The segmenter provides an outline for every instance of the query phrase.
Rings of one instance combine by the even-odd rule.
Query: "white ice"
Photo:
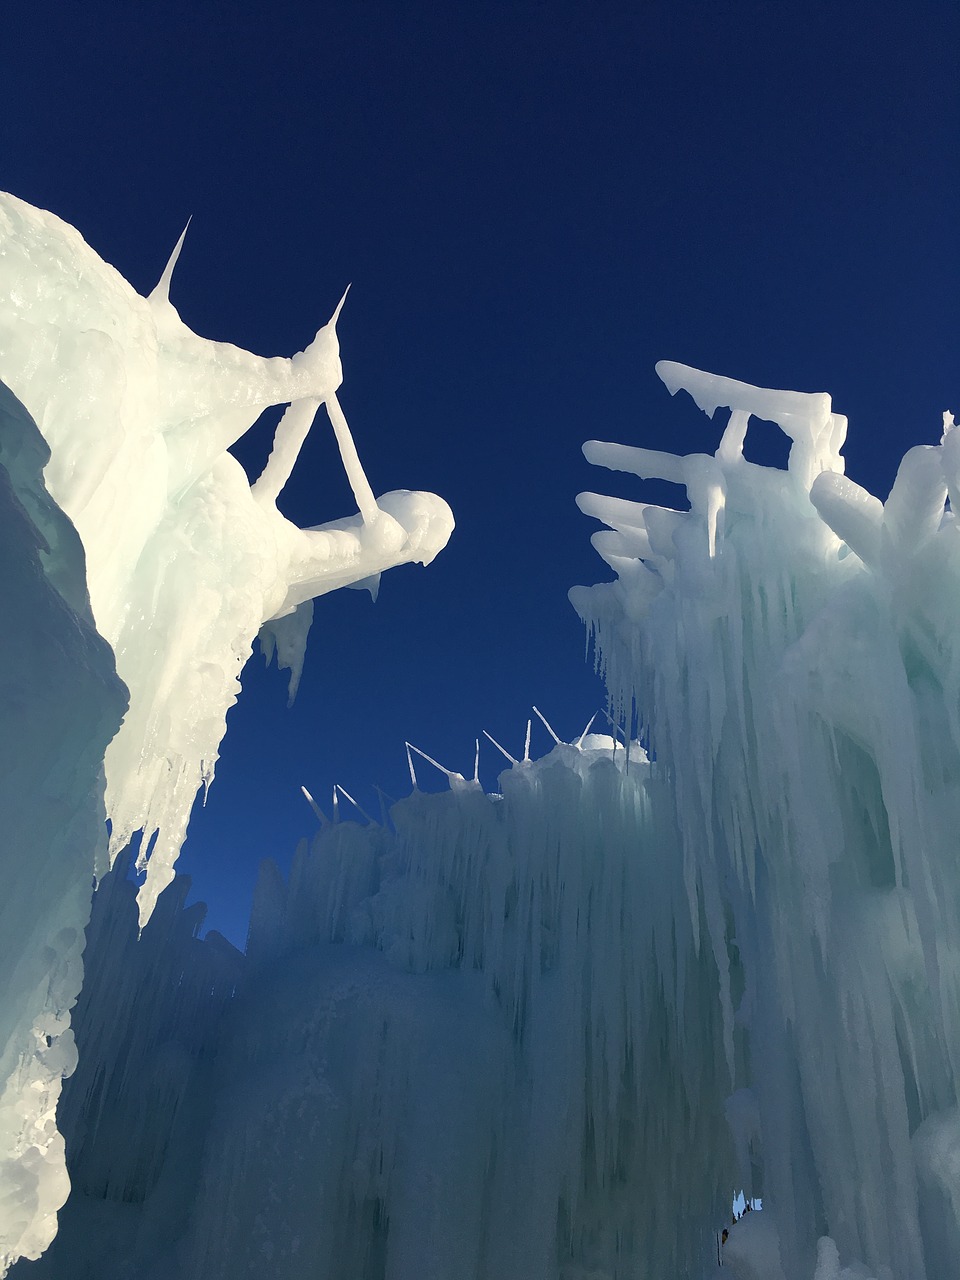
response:
[[[665,362],[660,376],[709,412],[731,410],[714,453],[682,456],[601,441],[584,447],[593,464],[684,486],[689,511],[587,492],[580,509],[607,525],[593,540],[615,579],[570,595],[594,636],[615,719],[639,720],[653,757],[589,731],[532,763],[527,739],[490,797],[466,774],[444,768],[451,790],[395,804],[384,825],[330,821],[297,855],[288,882],[267,862],[253,907],[247,962],[216,936],[201,942],[180,880],[161,898],[197,787],[209,778],[239,671],[257,631],[298,683],[312,597],[343,584],[375,590],[383,567],[435,554],[453,527],[446,504],[421,493],[372,497],[336,398],[340,369],[334,318],[300,356],[267,361],[191,334],[168,302],[170,269],[145,301],[56,218],[4,199],[0,371],[33,411],[53,451],[46,477],[85,539],[94,615],[131,687],[131,710],[107,757],[107,799],[117,845],[139,826],[160,834],[139,912],[120,874],[99,895],[77,1025],[82,1060],[62,1109],[75,1183],[62,1234],[33,1276],[197,1280],[269,1274],[273,1280],[458,1280],[467,1257],[478,1280],[574,1280],[716,1274],[716,1239],[736,1186],[764,1203],[731,1227],[721,1275],[790,1280],[943,1280],[960,1257],[960,881],[955,838],[960,825],[960,437],[951,417],[906,455],[884,503],[843,474],[844,421],[826,395],[771,391]],[[85,619],[77,556],[49,554],[17,515],[24,615],[36,620],[54,599],[53,643],[69,635],[61,679],[89,678],[90,701],[35,697],[40,710],[75,711],[76,737],[59,742],[12,689],[2,704],[24,716],[0,798],[53,868],[49,877],[26,876],[16,843],[4,879],[20,896],[8,919],[27,934],[0,954],[12,976],[0,1015],[0,1152],[6,1258],[40,1250],[65,1185],[51,1106],[72,1053],[64,1016],[78,984],[80,885],[97,854],[99,749],[120,696],[101,651],[83,648],[73,618]],[[327,405],[358,513],[312,530],[294,529],[275,506],[319,403]],[[289,403],[264,475],[251,488],[226,447],[270,403]],[[779,429],[792,441],[787,470],[757,467],[742,456],[747,431]],[[77,859],[63,842],[78,823]],[[431,759],[411,748],[411,773]]]
[[[183,323],[169,297],[172,270],[183,243],[182,236],[155,291],[143,299],[64,222],[11,196],[0,196],[0,375],[36,419],[53,453],[44,475],[50,492],[77,527],[85,547],[90,598],[98,628],[116,652],[118,671],[130,690],[131,708],[107,754],[107,811],[112,824],[111,856],[141,828],[147,877],[139,898],[142,922],[171,877],[198,787],[210,785],[229,708],[239,692],[239,673],[262,626],[284,621],[297,609],[297,625],[283,628],[279,659],[291,669],[291,693],[299,678],[311,599],[342,586],[375,582],[383,570],[408,561],[429,562],[446,543],[454,524],[448,505],[434,494],[400,491],[374,498],[336,395],[342,376],[336,323],[341,304],[304,350],[290,358],[261,358],[232,346],[200,338]],[[276,504],[320,404],[326,405],[359,514],[301,530],[280,514]],[[265,471],[252,487],[228,449],[267,406],[287,403]]]

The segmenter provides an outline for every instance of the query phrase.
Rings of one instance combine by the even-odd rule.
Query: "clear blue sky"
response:
[[[282,679],[254,658],[205,811],[196,815],[181,863],[212,908],[208,921],[239,942],[259,857],[288,862],[297,838],[313,829],[301,782],[324,803],[335,780],[370,806],[375,782],[395,797],[406,790],[405,737],[465,773],[482,727],[518,751],[532,701],[570,736],[603,701],[566,588],[607,577],[573,497],[602,480],[581,459],[580,442],[592,436],[686,451],[715,448],[719,432],[687,402],[670,400],[652,372],[656,359],[671,358],[764,385],[828,391],[851,422],[847,472],[884,497],[905,446],[938,438],[941,410],[960,407],[956,336],[960,11],[954,3],[604,2],[410,3],[118,4],[37,0],[8,20],[0,57],[0,185],[66,218],[142,292],[153,286],[188,215],[194,216],[171,297],[197,332],[271,355],[301,349],[353,281],[340,327],[345,375],[342,400],[374,489],[431,488],[448,499],[459,523],[448,550],[429,568],[386,574],[378,603],[348,591],[320,601],[298,703],[287,712]],[[287,495],[286,512],[304,525],[344,515],[350,504],[329,431],[315,430]],[[237,451],[256,470],[269,443],[262,429]],[[609,491],[636,497],[641,487],[611,476]]]

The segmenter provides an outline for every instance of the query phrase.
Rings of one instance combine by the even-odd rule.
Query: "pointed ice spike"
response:
[[[336,824],[340,821],[338,794],[337,789],[337,784],[334,784],[332,794],[332,799],[333,823]]]
[[[437,761],[426,753],[412,744],[406,743],[408,749],[415,752],[433,766],[447,778],[448,782],[452,785],[454,781],[464,782],[463,776],[458,772],[449,770],[443,766]]]
[[[519,763],[514,757],[501,746],[499,742],[490,735],[484,728],[483,733],[488,739],[504,756],[510,762],[515,765]]]
[[[411,753],[411,745],[405,742],[408,766],[410,774],[412,786],[414,791],[418,791],[419,789],[416,776]]]
[[[352,804],[366,821],[369,825],[377,825],[374,821],[351,795],[339,784],[335,784],[335,792],[339,792],[348,802]]]
[[[525,763],[530,761],[530,747],[532,720],[528,719],[526,727],[526,731],[525,740],[523,760]]]
[[[341,298],[336,307],[329,323],[335,328],[342,310],[348,294],[352,286],[352,282],[347,285]]]
[[[535,705],[531,708],[539,718],[556,744],[561,746],[561,741],[544,716]]]
[[[379,786],[373,785],[377,794],[380,808],[381,818],[380,825],[384,827],[388,827],[392,826],[389,815],[389,808],[394,802]]]
[[[582,745],[586,737],[589,734],[599,711],[591,717],[576,744],[575,744],[578,749],[582,748]]]
[[[475,766],[473,780],[475,784],[479,785],[479,737],[475,741]]]
[[[190,223],[193,215],[190,216],[173,250],[161,276],[157,284],[149,296],[148,301],[152,303],[164,303],[169,302],[169,290],[173,272],[181,252]]]
[[[368,591],[374,604],[378,596],[381,578],[380,572],[352,583],[345,584],[347,587],[354,590],[364,590]]]
[[[328,824],[328,820],[311,794],[304,786],[301,786],[301,791],[314,813],[322,827]]]
[[[336,437],[345,471],[360,512],[366,524],[375,520],[379,512],[375,497],[364,472],[349,428],[335,392],[331,392],[325,401],[328,415]]]
[[[625,747],[627,743],[627,736],[621,725],[604,709],[603,714],[614,731],[614,739],[616,745],[621,745],[617,741],[618,736],[622,736]]]

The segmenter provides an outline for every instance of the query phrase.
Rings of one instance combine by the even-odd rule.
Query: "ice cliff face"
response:
[[[429,562],[446,543],[454,524],[448,506],[433,494],[400,491],[374,498],[336,396],[342,377],[336,326],[339,309],[304,350],[291,358],[265,358],[196,336],[179,318],[168,293],[182,238],[151,297],[143,299],[64,222],[9,195],[0,195],[0,374],[32,413],[52,450],[45,474],[50,493],[76,525],[85,547],[90,598],[97,627],[115,650],[118,670],[130,690],[130,709],[107,754],[106,769],[112,857],[142,828],[147,878],[139,896],[142,923],[172,875],[198,788],[210,782],[243,665],[263,624],[297,684],[314,596],[363,581],[375,591],[380,572],[399,563]],[[275,505],[320,404],[325,404],[357,504],[358,514],[302,531],[282,516]],[[267,466],[254,485],[227,450],[267,406],[288,403]]]
[[[0,614],[4,621],[0,684],[0,1000],[0,1275],[18,1256],[36,1258],[56,1233],[56,1214],[69,1192],[62,1139],[54,1120],[63,1075],[72,1071],[76,1058],[69,1014],[81,986],[83,933],[89,917],[92,878],[106,867],[102,757],[126,707],[126,693],[116,674],[112,652],[95,630],[86,593],[83,549],[75,530],[47,495],[41,475],[50,451],[22,404],[0,383]]]

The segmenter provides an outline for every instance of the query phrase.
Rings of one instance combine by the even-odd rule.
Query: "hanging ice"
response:
[[[170,278],[183,236],[151,297],[143,299],[65,223],[8,195],[0,198],[0,374],[35,417],[53,453],[45,474],[48,489],[79,530],[86,553],[90,597],[97,626],[116,652],[118,671],[130,689],[131,708],[107,753],[107,811],[112,823],[112,856],[142,827],[144,851],[155,836],[140,900],[141,921],[146,920],[160,890],[170,881],[197,789],[210,782],[240,670],[261,627],[299,611],[297,628],[284,628],[286,647],[281,653],[296,686],[312,597],[362,580],[375,584],[382,570],[409,561],[429,562],[445,544],[454,525],[448,505],[432,494],[401,491],[373,497],[336,396],[342,377],[336,328],[338,309],[305,350],[289,359],[257,357],[232,346],[201,339],[182,322],[169,299]],[[359,514],[301,531],[279,513],[276,503],[320,404],[327,407]],[[269,462],[253,487],[227,449],[269,405],[288,403]]]
[[[580,505],[611,528],[594,539],[617,580],[570,594],[593,633],[612,699],[625,712],[638,708],[673,798],[692,920],[703,910],[709,947],[721,976],[730,1091],[727,1108],[746,1181],[764,1196],[764,1212],[730,1253],[739,1276],[776,1274],[756,1260],[779,1239],[779,1261],[788,1280],[855,1274],[841,1269],[860,1259],[879,1277],[937,1280],[956,1271],[960,1257],[960,1186],[956,1113],[960,1036],[960,883],[956,844],[960,815],[960,537],[952,509],[960,494],[960,436],[946,414],[941,442],[909,450],[885,504],[845,478],[840,453],[846,426],[826,396],[764,390],[666,362],[657,368],[671,392],[684,388],[709,415],[723,405],[732,410],[716,455],[680,457],[592,441],[584,449],[590,462],[685,485],[691,509],[684,513],[585,494]],[[745,462],[741,449],[751,414],[777,423],[793,441],[786,473]]]
[[[722,1104],[726,1079],[714,958],[694,950],[668,799],[636,743],[630,760],[612,738],[591,734],[506,770],[495,797],[451,771],[449,793],[413,796],[392,806],[384,825],[329,822],[299,849],[287,884],[273,862],[265,861],[255,896],[246,963],[215,937],[197,941],[198,908],[184,910],[182,876],[165,892],[139,943],[130,888],[114,872],[98,895],[87,954],[88,979],[77,1012],[80,1067],[67,1087],[63,1117],[74,1188],[57,1241],[31,1274],[48,1280],[148,1275],[160,1264],[164,1280],[211,1280],[268,1275],[276,1280],[461,1280],[584,1280],[621,1274],[686,1275],[713,1246],[713,1226],[729,1203],[732,1153]]]
[[[527,743],[492,797],[452,770],[449,793],[394,805],[391,827],[330,822],[296,858],[289,883],[268,863],[256,892],[247,961],[215,935],[200,943],[181,879],[139,932],[169,869],[197,785],[209,776],[241,663],[259,627],[297,684],[311,596],[436,552],[453,524],[444,504],[428,495],[371,496],[335,396],[340,374],[334,319],[299,357],[270,361],[199,339],[181,324],[167,297],[172,262],[151,299],[141,299],[63,223],[5,197],[0,277],[12,308],[0,317],[0,369],[37,414],[54,453],[46,473],[87,540],[94,612],[132,686],[133,706],[106,764],[117,842],[138,825],[160,835],[140,913],[121,874],[106,882],[89,936],[90,975],[77,1016],[83,1058],[63,1109],[75,1182],[62,1237],[32,1274],[74,1280],[81,1266],[101,1280],[152,1274],[175,1280],[266,1274],[279,1280],[459,1280],[466,1257],[479,1280],[649,1280],[713,1269],[714,1234],[735,1187],[763,1196],[764,1210],[732,1228],[723,1275],[792,1280],[943,1280],[960,1255],[960,875],[955,847],[960,823],[960,435],[946,414],[940,443],[910,449],[884,504],[843,475],[844,422],[826,396],[765,390],[668,363],[659,368],[670,391],[687,390],[707,413],[731,410],[715,455],[678,455],[597,441],[584,447],[591,462],[684,487],[689,511],[584,493],[579,506],[607,526],[593,541],[617,580],[571,593],[594,636],[614,709],[643,719],[655,763],[589,733],[532,764]],[[2,701],[25,725],[0,781],[0,804],[50,857],[56,903],[38,878],[5,876],[0,935],[6,993],[0,1008],[0,1264],[43,1247],[65,1184],[51,1109],[72,1048],[65,1014],[77,987],[83,881],[97,849],[99,753],[120,693],[86,618],[76,549],[43,502],[35,438],[18,473],[0,429],[0,451],[19,501],[0,505],[17,558],[22,611],[70,642],[51,669],[89,694],[66,743],[9,688]],[[326,402],[359,509],[353,518],[304,532],[280,518],[275,503],[319,402]],[[265,473],[252,488],[224,449],[267,403],[290,402]],[[752,465],[742,451],[752,417],[777,423],[793,442],[786,472]],[[34,813],[48,781],[61,809]]]

